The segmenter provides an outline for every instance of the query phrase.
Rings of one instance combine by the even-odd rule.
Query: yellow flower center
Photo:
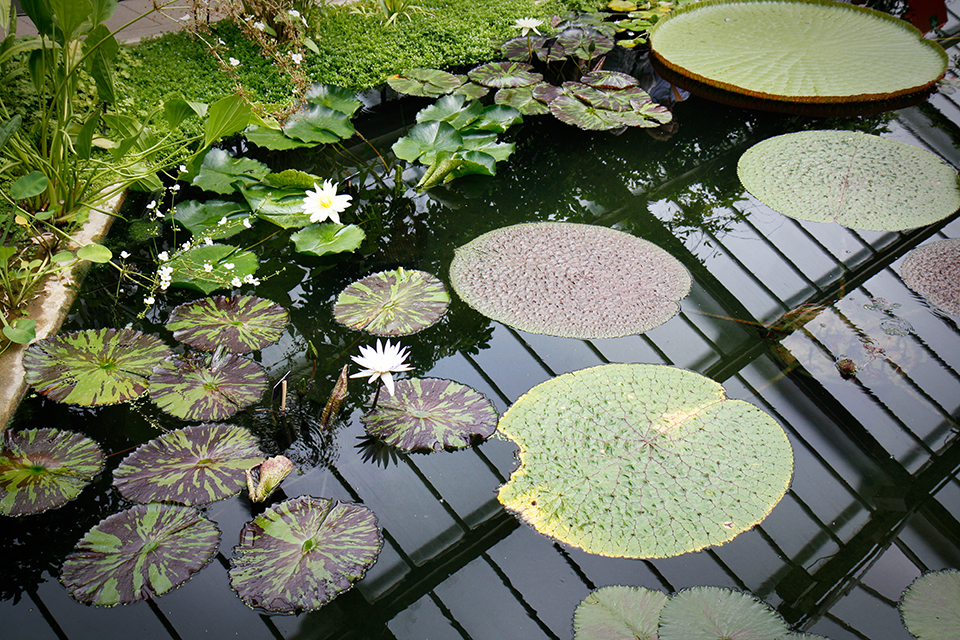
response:
[[[325,209],[331,207],[333,202],[332,197],[325,195],[320,195],[318,198],[318,203],[320,207]]]

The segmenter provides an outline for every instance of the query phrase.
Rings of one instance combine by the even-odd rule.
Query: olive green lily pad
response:
[[[331,222],[327,222],[320,224],[311,224],[292,234],[291,237],[297,252],[310,255],[319,256],[334,253],[353,251],[360,247],[365,237],[365,233],[362,228],[356,225],[344,225]]]
[[[186,420],[199,421],[209,421],[225,419],[245,407],[258,401],[267,387],[267,377],[262,366],[253,361],[234,354],[202,356],[203,354],[170,357],[154,369],[150,379],[150,397],[156,405],[169,414]]]
[[[618,337],[647,331],[667,321],[679,311],[678,301],[689,293],[692,281],[686,268],[666,251],[647,241],[617,230],[593,225],[548,222],[516,225],[489,232],[458,248],[450,267],[451,285],[466,303],[484,315],[521,330],[564,337],[585,338]]]
[[[491,88],[517,87],[531,85],[541,82],[543,78],[541,74],[532,71],[533,67],[527,63],[507,61],[509,62],[491,62],[475,68],[468,72],[468,77],[475,83]]]
[[[60,575],[61,582],[73,598],[83,603],[101,606],[111,606],[155,598],[184,583],[213,558],[219,546],[220,532],[212,522],[203,517],[196,508],[177,505],[153,503],[135,506],[106,518],[84,535],[73,552],[65,559]]]
[[[114,472],[113,484],[124,497],[135,502],[172,502],[192,506],[203,505],[235,495],[245,486],[245,470],[262,462],[264,457],[254,436],[243,427],[221,424],[202,424],[168,432],[144,444],[125,458]]]
[[[955,170],[930,152],[903,143],[853,131],[800,131],[770,138],[749,148],[738,161],[738,174],[745,188],[759,200],[784,215],[814,222],[833,222],[856,229],[892,231],[921,227],[945,218],[960,208],[960,183]]]
[[[361,417],[368,433],[403,451],[435,451],[464,448],[476,440],[488,438],[496,430],[498,414],[491,401],[474,389],[452,381],[433,378],[398,380],[393,396],[381,398],[376,408]]]
[[[923,95],[943,75],[947,65],[947,57],[940,45],[923,39],[919,31],[908,23],[883,13],[831,0],[724,0],[691,4],[675,10],[649,30],[652,53],[667,68],[693,80],[739,94],[785,102],[810,103],[866,102],[911,94]]]
[[[82,490],[104,467],[104,455],[94,441],[80,434],[52,429],[32,429],[15,432],[9,429],[3,433],[3,441],[0,450],[0,515],[18,516],[38,513],[61,506],[76,497]]]
[[[618,586],[604,587],[593,591],[577,606],[574,616],[575,640],[656,640],[661,610],[669,598],[661,592],[640,587]]]
[[[904,260],[901,271],[905,284],[918,293],[924,296],[932,305],[949,314],[960,316],[960,239],[948,239],[925,244],[910,252]]]
[[[517,400],[499,421],[499,431],[519,446],[520,466],[498,493],[502,504],[541,532],[595,554],[636,558],[669,557],[723,543],[758,524],[782,498],[791,480],[793,461],[791,445],[781,427],[770,416],[747,402],[727,399],[721,385],[694,372],[662,365],[610,364],[568,373],[542,383]]]
[[[445,313],[450,301],[449,295],[441,280],[424,271],[400,269],[375,273],[351,284],[338,295],[334,307],[334,318],[346,326],[380,336],[395,336],[412,334],[432,325]]]
[[[734,638],[741,640],[775,640],[787,634],[789,630],[783,619],[765,603],[746,593],[715,587],[695,587],[680,592],[669,599],[661,611],[659,634],[660,640],[723,640]]]
[[[362,578],[368,568],[375,562],[384,541],[373,512],[361,505],[344,503],[331,499],[301,496],[271,507],[243,527],[239,545],[235,547],[229,573],[231,585],[246,604],[273,612],[290,613],[318,609]]]
[[[39,393],[59,402],[89,406],[120,403],[139,397],[149,386],[148,379],[154,367],[171,354],[170,350],[158,337],[130,329],[115,329],[86,330],[57,336],[38,341],[27,348],[23,361],[26,381]]]
[[[329,107],[318,104],[314,104],[291,116],[283,126],[282,131],[284,135],[309,143],[322,144],[338,142],[353,136],[356,131],[350,119],[350,115]]]
[[[909,632],[920,640],[936,640],[960,637],[960,575],[960,571],[951,569],[927,573],[916,579],[903,593],[899,605],[904,624]]]
[[[433,69],[409,69],[400,74],[388,77],[387,84],[395,91],[402,94],[424,97],[438,97],[452,92],[462,85],[462,81],[456,76],[444,71]]]
[[[548,104],[551,113],[558,119],[565,123],[587,130],[609,130],[624,126],[612,116],[616,113],[601,107],[594,106],[572,95],[566,94],[560,94]]]
[[[213,351],[221,347],[230,353],[245,353],[263,348],[278,341],[283,334],[290,316],[284,308],[269,300],[252,296],[215,296],[181,304],[172,311],[165,326],[172,332],[176,340],[205,351]]]
[[[207,295],[219,289],[237,287],[246,277],[254,274],[259,264],[255,253],[228,244],[213,244],[196,246],[173,257],[167,264],[172,270],[170,285],[199,291]]]
[[[349,116],[353,115],[362,105],[362,101],[358,99],[356,93],[347,89],[333,85],[315,85],[308,90],[304,97],[307,102],[316,105],[324,106]]]
[[[545,104],[534,98],[533,91],[534,85],[522,87],[499,89],[494,96],[494,100],[496,104],[506,105],[516,109],[523,115],[541,115],[550,113],[549,109]]]

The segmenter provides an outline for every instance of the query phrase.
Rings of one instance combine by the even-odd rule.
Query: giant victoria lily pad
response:
[[[220,534],[216,526],[193,507],[153,503],[145,505],[137,505],[107,518],[87,532],[64,562],[60,576],[61,582],[72,597],[81,602],[101,606],[125,604],[161,595],[185,582],[212,559],[219,545]]]
[[[926,297],[931,304],[949,314],[960,316],[960,239],[947,239],[926,244],[910,252],[906,257],[902,266],[902,275],[905,283],[916,292]]]
[[[501,503],[539,531],[592,553],[633,558],[668,557],[724,543],[759,523],[782,498],[791,478],[793,462],[791,445],[782,429],[769,415],[745,401],[726,399],[722,386],[708,378],[686,370],[660,365],[610,364],[565,374],[540,384],[516,401],[500,420],[499,431],[519,445],[520,466],[498,493]]]
[[[26,381],[39,393],[59,402],[89,406],[119,403],[138,397],[147,389],[152,369],[171,353],[159,338],[132,329],[88,329],[38,341],[27,348],[23,360]]]
[[[463,448],[469,446],[475,438],[487,438],[496,430],[498,414],[491,401],[472,388],[449,380],[427,378],[397,381],[394,395],[380,400],[376,408],[363,416],[362,420],[368,433],[403,451],[426,450],[438,451],[445,448]]]
[[[165,412],[185,420],[208,421],[225,419],[245,407],[259,400],[267,386],[267,377],[262,366],[253,361],[234,354],[226,354],[221,357],[194,355],[170,357],[155,368],[150,379],[150,398]]]
[[[216,296],[181,304],[172,311],[165,326],[173,332],[174,338],[197,349],[213,351],[220,347],[231,353],[244,353],[260,349],[279,340],[285,329],[289,315],[282,307],[269,300],[252,296],[240,296],[234,297]]]
[[[909,632],[920,640],[937,640],[960,637],[960,570],[944,570],[927,573],[916,579],[903,593],[899,605],[904,624]]]
[[[362,505],[344,503],[331,499],[301,496],[271,507],[243,527],[239,545],[235,547],[229,574],[232,587],[246,604],[273,612],[290,613],[320,608],[361,578],[379,555],[383,540],[374,513]]]
[[[610,228],[590,225],[548,222],[514,225],[489,232],[458,248],[450,267],[451,284],[465,302],[484,315],[521,330],[564,337],[585,338],[617,337],[648,331],[673,317],[679,309],[678,303],[690,290],[691,280],[686,268],[668,253],[650,242]]]
[[[333,311],[335,319],[346,326],[381,336],[395,336],[412,334],[432,325],[444,314],[449,304],[450,298],[442,282],[434,276],[424,271],[400,269],[375,273],[349,285],[338,295]]]
[[[102,452],[94,441],[80,434],[52,429],[32,429],[16,432],[9,430],[5,431],[0,449],[0,515],[17,516],[38,513],[61,506],[76,497],[103,467],[104,459]]]
[[[254,436],[242,427],[220,424],[203,424],[168,432],[146,443],[125,458],[114,472],[114,485],[123,496],[130,500],[144,503],[154,501],[173,502],[193,506],[205,504],[233,496],[245,485],[245,470],[261,463],[264,457]]]

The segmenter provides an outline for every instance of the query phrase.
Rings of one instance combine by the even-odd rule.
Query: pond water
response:
[[[675,106],[676,130],[589,134],[548,118],[528,119],[514,135],[518,150],[493,179],[459,180],[422,196],[357,189],[351,213],[374,240],[352,257],[329,259],[296,255],[284,235],[264,242],[257,294],[286,306],[292,318],[283,340],[257,354],[275,382],[289,372],[286,413],[271,395],[229,421],[249,427],[269,454],[285,453],[298,466],[274,499],[310,495],[363,503],[376,513],[386,541],[378,561],[355,587],[318,611],[294,616],[270,615],[247,608],[229,587],[226,570],[241,527],[256,510],[244,496],[204,507],[222,531],[219,556],[186,584],[155,601],[102,610],[75,603],[56,580],[60,564],[86,530],[127,505],[110,486],[110,472],[127,452],[158,434],[154,421],[175,429],[184,423],[164,416],[148,403],[88,410],[27,398],[12,427],[58,427],[88,433],[109,453],[107,468],[77,500],[54,512],[5,521],[0,537],[0,618],[5,638],[225,638],[570,639],[574,607],[594,588],[618,583],[672,592],[703,584],[749,591],[776,608],[794,628],[840,640],[906,640],[895,604],[904,588],[925,571],[960,566],[960,445],[956,439],[960,396],[960,338],[956,318],[937,311],[902,282],[899,267],[909,249],[937,239],[960,237],[957,215],[931,227],[898,233],[867,232],[785,218],[746,194],[737,177],[736,161],[749,146],[773,135],[808,128],[854,128],[933,149],[955,164],[960,108],[941,95],[927,105],[883,116],[821,121],[734,109],[695,98]],[[456,299],[440,323],[400,342],[411,350],[412,375],[453,379],[485,393],[502,413],[530,388],[559,374],[605,363],[663,363],[700,372],[724,385],[728,396],[753,403],[777,418],[794,446],[795,468],[790,491],[763,522],[725,545],[666,559],[636,560],[595,556],[541,535],[502,508],[495,494],[517,466],[515,445],[497,437],[463,451],[404,455],[367,439],[360,418],[368,389],[354,379],[339,423],[329,432],[319,428],[319,415],[341,368],[369,339],[332,321],[332,299],[349,283],[371,273],[400,266],[434,273],[444,280],[455,248],[499,226],[546,220],[606,225],[649,240],[670,252],[692,272],[693,286],[678,315],[650,332],[618,339],[576,340],[520,332],[483,317]],[[122,326],[128,323],[169,338],[162,324],[173,305],[195,296],[174,290],[141,321],[142,290],[120,294],[103,272],[92,277],[66,328]],[[420,105],[403,103],[357,121],[358,128],[379,147],[389,147]],[[329,177],[340,171],[336,154],[292,153],[268,157],[275,168],[290,166]],[[860,367],[856,377],[842,377],[835,363],[849,357]],[[768,326],[799,307],[801,320]],[[116,228],[115,241],[125,243],[134,226]],[[133,261],[148,257],[151,243],[136,250]]]

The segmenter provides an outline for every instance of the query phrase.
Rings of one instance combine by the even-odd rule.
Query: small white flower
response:
[[[205,237],[204,240],[204,244],[207,246],[211,246],[214,244],[213,240],[209,237]]]
[[[233,263],[225,263],[223,266],[224,268],[228,270],[232,270],[235,268],[235,264]]]
[[[241,280],[237,277],[234,277],[231,281],[231,285],[236,288],[240,287],[242,284]]]
[[[185,251],[189,250],[191,248],[191,244],[189,241],[185,242],[181,245],[181,249]]]
[[[157,204],[156,200],[152,200],[151,202],[146,205],[147,210],[152,210],[156,208]]]
[[[253,277],[250,273],[243,278],[243,282],[245,282],[251,284],[255,286],[259,285],[260,283],[259,279]]]
[[[301,17],[301,13],[297,10],[295,9],[291,9],[287,12],[289,16],[296,17]]]
[[[250,218],[249,217],[243,219],[242,223],[245,228],[251,228],[252,224],[251,226]]]
[[[227,217],[222,217],[218,222],[218,226],[226,225],[228,222],[228,221]]]
[[[181,185],[178,183],[174,183],[170,188],[170,190],[174,192],[178,192],[181,188]]]
[[[121,259],[126,259],[130,257],[130,254],[126,251],[121,251],[120,255]]]
[[[151,296],[144,299],[144,303],[146,306],[150,306],[154,304],[155,302],[155,298]]]
[[[169,254],[165,251],[158,254],[157,259],[161,261],[162,262],[168,261],[169,259]]]
[[[300,53],[293,52],[292,51],[291,56],[293,62],[298,65],[302,63],[303,55]]]
[[[157,210],[154,214],[155,219],[160,220],[164,219],[164,214],[161,210]]]
[[[179,172],[184,173],[188,170],[187,169],[186,165],[182,164],[178,167]]]
[[[256,21],[253,23],[253,27],[258,30],[262,32],[265,31],[265,24],[261,21]]]
[[[351,378],[362,377],[369,377],[368,383],[372,383],[378,380],[382,380],[391,396],[394,396],[394,381],[391,373],[407,371],[413,368],[405,363],[408,354],[406,348],[401,348],[399,343],[394,345],[387,339],[385,347],[378,338],[376,348],[365,346],[360,346],[361,356],[350,356],[353,361],[365,369],[350,376]]]
[[[239,60],[233,57],[229,57],[229,62],[231,66],[236,67],[240,66],[240,64],[241,64]]]
[[[188,21],[191,19],[191,15],[189,14],[185,14],[179,18],[179,21]]]
[[[218,41],[220,45],[226,45],[225,41],[221,38],[218,37]]]
[[[337,195],[335,183],[329,180],[325,180],[322,186],[314,183],[314,191],[308,190],[301,206],[302,210],[309,215],[311,223],[317,223],[329,219],[335,223],[340,224],[339,214],[349,206],[352,196],[348,195]]]
[[[542,20],[531,18],[521,18],[516,20],[513,28],[521,29],[521,36],[527,36],[530,31],[532,31],[538,35],[541,35],[537,28],[537,27],[543,24]]]
[[[203,267],[204,271],[208,273],[213,271],[213,265],[207,262],[204,262]]]

